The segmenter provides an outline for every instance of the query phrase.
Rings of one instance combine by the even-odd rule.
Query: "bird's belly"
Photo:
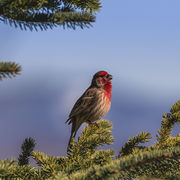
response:
[[[109,111],[111,104],[110,100],[106,98],[103,98],[103,102],[97,102],[98,104],[95,109],[93,109],[89,114],[91,115],[86,118],[87,120],[87,122],[92,122],[96,121],[100,119]]]

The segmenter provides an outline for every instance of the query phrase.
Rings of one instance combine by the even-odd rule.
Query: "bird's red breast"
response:
[[[111,100],[111,92],[112,86],[111,81],[109,81],[105,84],[104,89],[105,93],[105,97],[106,95],[109,100],[110,102]]]

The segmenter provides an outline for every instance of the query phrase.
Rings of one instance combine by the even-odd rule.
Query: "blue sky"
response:
[[[16,29],[4,24],[0,23],[0,60],[5,61],[14,61],[22,65],[22,70],[21,75],[15,78],[1,81],[0,108],[1,117],[0,138],[1,149],[0,150],[0,159],[11,157],[17,158],[20,146],[24,138],[30,136],[36,139],[37,143],[37,149],[52,155],[64,155],[69,137],[71,127],[64,124],[73,105],[76,100],[84,91],[89,85],[92,77],[94,73],[100,70],[106,70],[113,75],[112,106],[110,111],[105,117],[105,119],[111,120],[114,126],[113,133],[116,139],[115,143],[111,147],[117,151],[130,136],[134,136],[141,131],[150,131],[154,138],[158,127],[159,129],[161,119],[164,112],[168,112],[172,104],[176,102],[180,97],[180,85],[179,81],[180,73],[179,69],[180,65],[180,14],[179,9],[180,5],[180,1],[176,0],[172,1],[166,0],[152,1],[134,0],[115,0],[113,1],[103,1],[101,10],[97,15],[96,22],[91,29],[64,30],[60,27],[52,30],[35,32],[23,31]],[[177,125],[172,133],[177,134],[180,129]],[[155,137],[151,142],[155,141]]]

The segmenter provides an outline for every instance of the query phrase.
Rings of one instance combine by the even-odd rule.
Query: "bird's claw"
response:
[[[90,122],[89,125],[95,125],[98,129],[99,127],[98,123],[94,122],[95,123]]]

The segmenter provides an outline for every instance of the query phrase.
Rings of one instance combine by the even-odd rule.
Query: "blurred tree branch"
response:
[[[21,66],[20,66],[17,64],[13,62],[0,62],[0,79],[10,77],[8,78],[14,77],[19,74],[19,73],[21,70]]]
[[[11,26],[13,25],[22,29],[38,30],[38,26],[42,30],[46,30],[53,27],[61,25],[65,28],[65,27],[74,29],[77,27],[85,28],[83,27],[90,27],[95,20],[95,14],[101,7],[101,3],[97,0],[41,0],[0,0],[0,21],[1,21],[7,24],[8,22]]]

